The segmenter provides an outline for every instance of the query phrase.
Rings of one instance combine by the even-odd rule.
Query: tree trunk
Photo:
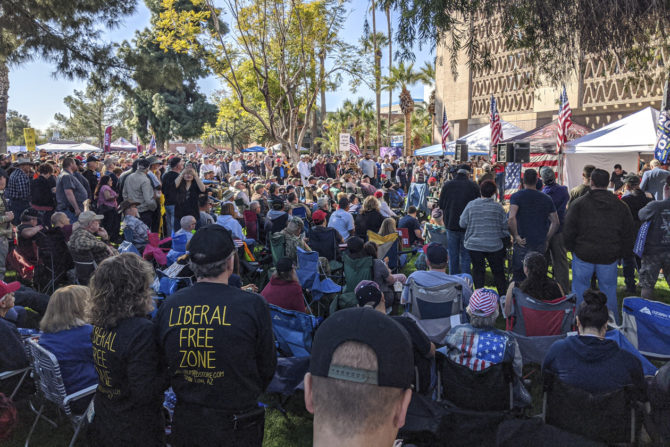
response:
[[[412,156],[411,128],[411,113],[407,113],[404,115],[405,123],[404,122],[405,130],[404,141],[405,151],[405,156]]]
[[[323,125],[326,118],[327,111],[326,110],[326,92],[325,72],[325,52],[321,51],[323,52],[319,55],[320,61],[320,71],[321,75],[322,83],[320,91],[320,113],[321,111],[320,121],[321,135],[325,135],[325,129]]]
[[[375,93],[376,107],[376,124],[377,134],[375,142],[377,151],[380,151],[381,142],[380,138],[381,130],[381,113],[380,109],[381,91],[381,51],[378,46],[376,27],[376,11],[375,0],[371,0],[373,36],[374,58]]]
[[[392,38],[391,21],[390,10],[387,6],[386,11],[388,34],[389,56],[389,76],[391,76],[392,60]],[[389,97],[387,119],[388,120],[387,125],[388,142],[389,148],[391,145],[391,135],[392,101],[393,94],[392,89],[389,89]]]
[[[8,106],[9,75],[8,66],[4,60],[0,60],[0,153],[7,153],[7,137],[6,118]]]

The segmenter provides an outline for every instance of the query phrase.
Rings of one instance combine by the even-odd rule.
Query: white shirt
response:
[[[202,164],[200,167],[200,171],[199,176],[204,179],[205,173],[210,171],[214,173],[214,175],[218,175],[218,169],[216,165],[212,164]]]
[[[305,185],[307,180],[311,174],[311,170],[309,165],[310,164],[304,161],[300,161],[297,165],[298,170],[301,176],[302,181]]]
[[[235,160],[229,163],[229,172],[234,175],[238,170],[241,171],[242,171],[243,167],[241,162]]]

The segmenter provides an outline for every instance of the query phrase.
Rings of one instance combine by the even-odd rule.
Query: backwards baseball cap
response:
[[[431,244],[424,245],[423,250],[425,254],[428,261],[433,265],[438,265],[445,264],[448,259],[448,252],[444,246],[436,242],[429,243]]]
[[[92,211],[85,211],[80,214],[78,218],[78,222],[82,225],[86,226],[90,224],[92,221],[97,220],[103,220],[105,216],[97,214]]]
[[[549,183],[547,182],[555,181],[555,175],[554,171],[550,167],[544,166],[540,169],[540,175],[544,183]]]
[[[319,209],[312,214],[312,221],[316,224],[318,224],[323,223],[327,216],[327,215],[324,211]]]
[[[231,236],[227,229],[217,224],[211,224],[198,229],[187,245],[190,260],[197,264],[206,264],[224,260],[235,250],[235,246]]]
[[[469,300],[468,309],[473,316],[486,317],[491,315],[496,311],[499,297],[495,291],[487,288],[481,288],[474,291]]]
[[[287,257],[282,257],[277,261],[276,268],[277,272],[282,273],[291,271],[293,267],[293,262],[291,258]]]
[[[358,305],[362,307],[368,304],[375,308],[381,301],[382,297],[382,293],[377,283],[373,281],[367,280],[362,280],[355,288],[355,294],[358,301]]]
[[[8,294],[16,291],[20,289],[21,285],[21,283],[17,281],[6,283],[4,281],[0,280],[0,298],[1,298]]]
[[[405,389],[411,388],[414,373],[412,345],[407,331],[392,319],[382,313],[370,308],[349,308],[334,313],[321,324],[314,338],[310,362],[310,371],[313,376],[332,378],[357,383]],[[333,354],[340,345],[350,341],[361,343],[370,347],[376,354],[378,367],[376,371],[335,364],[332,361]]]
[[[641,180],[639,176],[634,174],[635,173],[631,173],[624,175],[622,181],[627,184],[636,185],[641,183]]]

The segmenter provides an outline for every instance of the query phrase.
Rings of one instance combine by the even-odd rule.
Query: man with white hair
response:
[[[195,230],[197,223],[196,218],[190,215],[185,215],[187,216],[182,217],[180,221],[180,230],[175,233],[175,237],[181,234],[185,234],[188,242],[193,235],[193,230]]]
[[[657,200],[663,200],[663,194],[665,182],[667,177],[670,176],[670,171],[666,170],[658,159],[655,159],[651,161],[650,165],[652,169],[644,173],[640,185],[640,190],[651,193],[655,198]]]
[[[297,165],[298,170],[300,174],[301,180],[302,185],[308,185],[308,180],[311,174],[311,168],[306,155],[300,155],[300,161]]]

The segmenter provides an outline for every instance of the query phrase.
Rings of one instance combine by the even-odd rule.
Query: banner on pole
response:
[[[398,135],[396,136],[391,136],[390,145],[392,147],[398,147],[402,148],[404,145],[404,136],[402,135]]]
[[[23,129],[24,133],[24,137],[26,144],[26,148],[28,152],[34,152],[36,149],[36,144],[35,129],[33,128],[25,128]]]
[[[104,137],[104,143],[103,148],[104,152],[111,152],[112,129],[112,126],[107,126],[105,130]]]
[[[670,111],[663,109],[659,115],[657,131],[658,137],[655,149],[655,158],[659,160],[662,163],[667,163],[670,158]]]
[[[350,149],[350,134],[348,133],[340,133],[339,138],[339,150],[342,152],[348,152]]]

